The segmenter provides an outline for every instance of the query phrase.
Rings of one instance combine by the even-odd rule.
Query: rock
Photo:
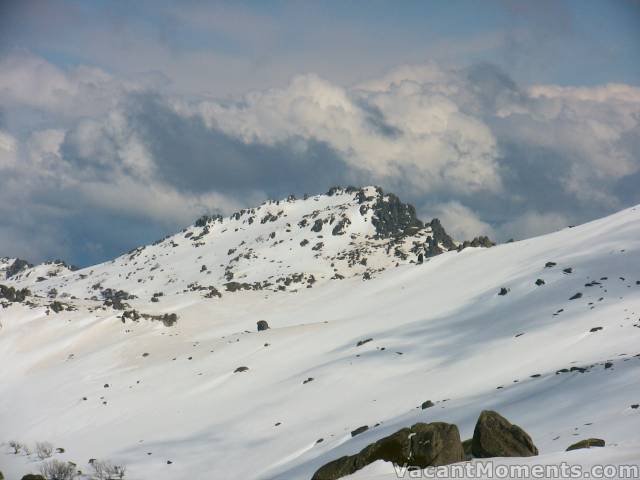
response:
[[[535,283],[536,286],[540,286],[545,285],[545,281],[542,279],[538,278]]]
[[[243,366],[236,368],[234,371],[234,373],[244,372],[249,370],[249,368],[245,366]]]
[[[582,440],[568,447],[565,451],[570,451],[580,449],[584,449],[594,447],[605,447],[605,440],[601,439],[593,438],[588,439]]]
[[[604,327],[594,327],[590,329],[590,331],[591,333],[596,332],[604,329],[602,328]]]
[[[46,480],[45,477],[39,474],[26,474],[28,475],[24,475],[21,480]]]
[[[421,409],[425,409],[430,408],[434,406],[434,404],[431,400],[427,400],[421,404]]]
[[[457,247],[457,251],[459,252],[468,247],[478,247],[489,248],[495,246],[495,243],[486,236],[479,236],[474,238],[470,241],[465,240],[462,244]]]
[[[499,292],[498,294],[499,296],[503,296],[509,293],[509,289],[502,287]]]
[[[494,411],[483,411],[480,416],[476,424],[474,431],[472,445],[472,452],[475,458],[508,457],[526,457],[538,455],[538,450],[530,437],[526,432],[516,425],[512,425],[509,421]]]
[[[405,235],[423,227],[423,223],[417,218],[415,209],[412,205],[401,202],[397,196],[390,193],[385,195],[380,187],[376,187],[377,197],[372,207],[373,213],[371,221],[376,230],[376,236],[379,238],[386,238]],[[436,228],[432,227],[432,230],[436,236]]]
[[[473,438],[463,441],[462,444],[465,456],[465,460],[469,460],[473,457],[472,450],[472,444]]]
[[[7,279],[26,269],[33,267],[34,266],[25,260],[17,258],[5,271],[5,276]]]
[[[258,331],[262,331],[266,330],[270,328],[267,321],[263,320],[259,320],[257,323],[257,329]]]
[[[374,339],[372,338],[366,338],[368,339],[361,340],[357,342],[356,347],[362,346],[363,345],[367,343],[372,341]]]
[[[548,261],[550,262],[546,262],[545,267],[546,268],[551,268],[557,265],[557,263],[555,262]]]
[[[316,232],[320,232],[322,229],[323,225],[323,221],[320,219],[316,219],[311,229],[311,231]]]
[[[404,428],[367,446],[355,455],[342,457],[325,465],[316,471],[311,480],[334,480],[349,475],[378,460],[390,462],[401,466],[408,465],[422,468],[446,465],[465,460],[465,455],[456,425],[437,422],[428,424],[422,423],[415,424],[410,428]]]
[[[563,269],[563,271],[565,274],[569,274],[572,273],[572,268],[570,267]]]
[[[573,300],[578,299],[582,297],[582,293],[579,292],[573,295],[573,296],[569,298],[569,300]]]
[[[365,425],[357,428],[355,430],[351,431],[351,436],[354,437],[368,430],[369,427]]]

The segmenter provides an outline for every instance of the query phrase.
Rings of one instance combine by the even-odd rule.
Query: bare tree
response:
[[[18,454],[20,451],[24,446],[20,442],[12,440],[13,441],[9,441],[9,446],[14,450],[14,454]]]
[[[43,463],[40,468],[42,475],[48,480],[73,480],[77,476],[75,466],[74,464],[67,462],[63,462],[56,460],[50,460]]]
[[[27,456],[30,456],[32,453],[32,451],[30,447],[26,444],[24,444],[23,446],[22,444],[22,449],[23,453]]]
[[[94,472],[94,477],[98,480],[121,480],[124,478],[126,471],[126,467],[122,465],[115,465],[108,461],[103,461],[95,460],[91,462]]]
[[[37,455],[39,459],[43,460],[47,458],[51,457],[54,448],[52,444],[48,442],[37,442],[35,446],[36,455]]]

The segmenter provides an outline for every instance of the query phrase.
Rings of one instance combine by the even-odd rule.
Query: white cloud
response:
[[[465,239],[484,234],[500,239],[535,235],[566,226],[580,218],[616,208],[628,200],[617,192],[616,182],[640,171],[640,89],[623,84],[576,88],[547,85],[519,88],[503,73],[486,67],[479,79],[467,70],[443,69],[434,64],[404,66],[348,89],[313,74],[294,77],[286,87],[252,92],[234,100],[223,100],[140,94],[141,86],[124,82],[98,69],[81,67],[61,69],[36,56],[15,54],[0,60],[0,101],[10,114],[33,109],[47,113],[35,126],[0,131],[0,205],[22,205],[30,229],[38,222],[60,222],[50,227],[60,239],[65,239],[64,220],[84,215],[114,215],[134,221],[144,219],[167,228],[187,223],[200,213],[217,209],[225,214],[263,199],[271,181],[280,176],[287,176],[282,184],[295,190],[308,169],[337,171],[344,182],[374,182],[393,187],[401,197],[423,205],[424,218],[438,216],[456,238]],[[487,218],[507,219],[499,224],[488,224]]]
[[[480,220],[479,216],[469,208],[456,201],[424,206],[420,211],[420,217],[424,219],[438,218],[447,232],[453,236],[453,238],[460,241],[465,240],[470,240],[477,236],[486,235],[493,239],[495,238],[495,233],[493,228],[487,223]]]
[[[11,168],[15,168],[16,164],[16,153],[17,143],[15,138],[7,132],[0,130],[0,170]]]
[[[461,111],[454,98],[443,95],[442,84],[422,84],[415,80],[374,82],[371,91],[363,84],[355,90],[345,89],[313,75],[295,77],[286,88],[247,94],[240,103],[231,104],[208,100],[189,106],[177,105],[177,110],[184,113],[200,114],[210,128],[217,128],[248,143],[270,144],[296,137],[323,141],[337,151],[349,166],[369,173],[376,179],[404,180],[413,191],[421,193],[439,190],[452,190],[462,194],[480,191],[499,191],[502,187],[498,172],[496,140],[485,123]]]

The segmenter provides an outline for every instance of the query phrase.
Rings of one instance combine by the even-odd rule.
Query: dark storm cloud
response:
[[[190,192],[202,192],[213,190],[230,193],[243,190],[260,189],[271,195],[285,195],[289,193],[314,192],[328,185],[348,178],[353,174],[336,151],[328,144],[312,138],[293,137],[284,142],[277,142],[272,145],[261,143],[246,143],[219,130],[208,128],[200,117],[180,115],[166,105],[162,98],[155,95],[134,95],[127,101],[130,124],[149,148],[153,157],[159,179],[183,191]]]

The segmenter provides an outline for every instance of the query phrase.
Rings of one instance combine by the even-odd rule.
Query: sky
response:
[[[415,205],[422,220],[437,217],[460,240],[486,234],[499,241],[527,238],[599,217],[640,202],[640,0],[513,1],[257,1],[253,2],[6,0],[0,2],[0,256],[19,257],[35,262],[57,258],[82,266],[104,261],[181,229],[206,212],[228,214],[271,198],[324,192],[334,185],[379,185]]]

